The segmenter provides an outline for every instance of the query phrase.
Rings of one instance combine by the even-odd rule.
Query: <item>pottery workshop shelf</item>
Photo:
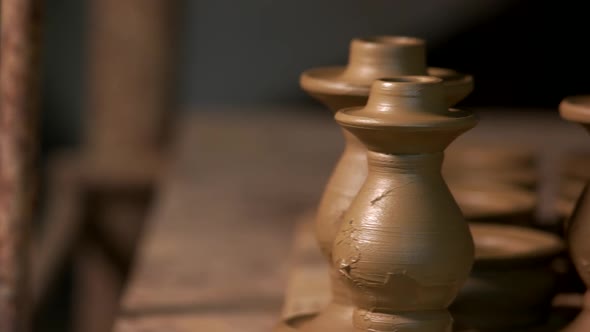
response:
[[[247,110],[230,107],[186,113],[177,123],[175,143],[171,152],[172,162],[161,184],[158,196],[138,250],[136,266],[121,303],[120,313],[115,326],[115,332],[136,332],[150,330],[178,332],[199,331],[270,331],[282,317],[313,311],[325,301],[325,294],[313,293],[313,284],[295,285],[297,268],[302,266],[321,265],[323,260],[313,255],[301,258],[302,248],[309,242],[310,231],[302,231],[307,221],[312,219],[327,178],[342,150],[341,133],[329,113],[321,109],[310,110],[277,106],[262,106]],[[535,210],[531,211],[529,199],[525,196],[519,225],[551,229],[549,224],[560,217],[557,205],[560,184],[557,177],[565,154],[571,152],[590,151],[590,144],[583,129],[560,119],[558,113],[515,110],[482,109],[475,112],[481,117],[479,125],[461,136],[449,150],[467,147],[475,142],[506,147],[521,145],[531,148],[537,158],[538,178],[533,190],[537,192]],[[485,213],[478,210],[475,201],[472,213]],[[301,275],[314,269],[299,270]]]

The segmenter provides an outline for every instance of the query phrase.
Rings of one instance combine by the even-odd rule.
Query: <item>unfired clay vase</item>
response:
[[[587,180],[579,177],[565,177],[561,179],[559,187],[558,196],[555,202],[555,209],[559,217],[563,220],[564,226],[566,226],[571,215],[575,208],[576,203],[582,192],[586,184]],[[586,171],[590,170],[590,164]]]
[[[570,154],[566,154],[565,158],[563,158],[562,175],[568,179],[577,180],[582,180],[584,181],[590,179],[590,174],[588,174],[588,169],[590,169],[590,157],[587,153],[583,154],[579,153],[574,153]]]
[[[527,168],[533,168],[536,163],[536,153],[532,148],[525,146],[512,145],[510,146],[493,144],[481,142],[471,142],[470,146],[459,146],[450,148],[445,153],[445,157],[444,166],[448,165],[452,168],[467,168],[471,170],[486,169],[496,169]]]
[[[460,181],[455,181],[445,178],[454,197],[461,209],[465,218],[470,221],[490,222],[511,224],[530,225],[534,217],[536,205],[536,195],[532,192],[514,185],[492,182],[476,182],[476,183]]]
[[[443,175],[447,180],[458,179],[473,182],[499,182],[517,185],[527,188],[535,188],[538,181],[538,176],[536,170],[536,159],[537,155],[534,150],[526,146],[520,146],[516,145],[512,146],[500,146],[487,143],[472,143],[474,146],[455,148],[450,149],[445,154],[445,158],[442,169]]]
[[[427,68],[425,42],[418,38],[395,36],[379,36],[375,37],[354,39],[350,45],[349,63],[345,66],[325,67],[308,70],[301,75],[300,84],[305,91],[335,112],[342,108],[365,105],[371,84],[378,78],[407,75],[431,75],[443,78],[447,106],[453,105],[467,96],[473,89],[472,77],[449,69],[439,68]],[[350,133],[343,131],[345,139],[345,149],[337,164],[325,189],[318,210],[316,221],[316,235],[323,253],[330,261],[333,241],[340,226],[343,215],[358,192],[367,175],[366,148]],[[343,321],[343,317],[350,317],[351,313],[350,299],[343,287],[338,284],[338,279],[331,275],[332,303],[314,319],[321,327],[324,321]],[[313,322],[300,328],[306,331],[318,331]],[[335,325],[331,327],[335,330],[345,327]]]
[[[584,179],[576,178],[577,179],[570,178],[561,179],[559,186],[559,196],[569,199],[578,199],[582,192],[586,182]],[[590,169],[590,166],[586,169],[587,173]]]
[[[551,302],[555,292],[556,282],[556,273],[550,267],[550,262],[565,248],[560,238],[552,234],[523,227],[488,223],[470,223],[470,228],[475,244],[475,262],[469,278],[450,308],[457,325],[471,327],[478,331],[510,331],[542,324],[551,309]]]
[[[374,83],[366,106],[341,110],[336,115],[337,122],[361,141],[368,149],[368,175],[358,194],[343,217],[343,222],[334,243],[332,255],[332,266],[338,273],[339,280],[346,285],[353,304],[353,323],[355,331],[438,332],[451,331],[452,319],[447,308],[468,276],[473,260],[473,243],[467,224],[440,173],[444,150],[456,137],[476,124],[477,118],[469,111],[449,110],[445,101],[442,80],[424,75],[379,80]]]
[[[557,215],[563,223],[563,228],[567,230],[567,225],[572,214],[576,206],[577,199],[573,199],[562,197],[558,197],[554,203],[554,208]]]
[[[580,276],[588,288],[590,284],[590,194],[588,194],[588,184],[587,184],[578,201],[572,216],[569,221],[567,231],[570,254],[576,268]],[[562,117],[570,121],[576,122],[582,124],[590,133],[590,96],[575,96],[564,99],[560,105],[559,109]],[[563,331],[574,332],[590,331],[590,291],[586,290],[584,306],[579,316]],[[588,174],[590,178],[590,169],[588,169]]]

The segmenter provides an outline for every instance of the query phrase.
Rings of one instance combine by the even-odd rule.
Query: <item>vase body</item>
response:
[[[587,288],[581,313],[577,317],[564,331],[569,332],[575,332],[590,331],[590,240],[590,205],[589,183],[587,181],[577,202],[573,213],[567,223],[567,232],[570,251],[570,255],[579,275],[584,282]],[[590,95],[569,96],[559,104],[559,110],[563,119],[581,124],[590,134]],[[590,170],[586,170],[586,177],[590,176]]]
[[[378,78],[406,75],[424,75],[431,72],[435,76],[440,76],[446,80],[447,104],[453,105],[467,96],[473,90],[473,82],[471,76],[458,73],[452,70],[440,68],[427,68],[426,63],[426,49],[424,41],[416,38],[391,36],[381,36],[353,40],[350,45],[349,63],[345,66],[316,68],[302,73],[300,81],[302,88],[313,97],[335,113],[341,109],[366,105],[371,84]],[[316,235],[320,249],[330,263],[333,243],[342,222],[342,217],[364,182],[367,175],[366,147],[353,135],[344,130],[345,148],[325,188],[318,208],[315,226]],[[332,302],[307,324],[303,324],[299,330],[313,332],[342,331],[351,326],[351,319],[341,320],[343,314],[351,318],[352,308],[348,292],[339,279],[335,277],[337,272],[331,271],[331,284]],[[323,322],[332,322],[331,326]]]
[[[369,176],[344,217],[342,228],[335,242],[333,264],[338,267],[339,279],[351,289],[352,300],[357,306],[354,317],[354,325],[362,330],[395,331],[450,331],[453,322],[446,309],[469,274],[473,255],[473,244],[469,230],[458,207],[440,174],[443,153],[399,156],[376,153],[369,153]]]
[[[495,223],[486,223],[470,222],[469,226],[475,243],[475,261],[469,278],[450,307],[451,312],[456,324],[479,331],[520,331],[532,327],[546,324],[552,307],[552,301],[557,291],[557,274],[550,263],[563,252],[565,246],[561,238],[550,233],[525,227]]]
[[[590,241],[588,241],[590,238],[590,196],[588,193],[588,188],[589,184],[587,183],[580,197],[577,202],[574,212],[568,223],[568,227],[567,231],[569,244],[570,254],[577,271],[587,287],[590,287]],[[564,331],[567,332],[575,332],[590,331],[590,292],[587,288],[584,298],[584,304],[581,312],[576,318]]]

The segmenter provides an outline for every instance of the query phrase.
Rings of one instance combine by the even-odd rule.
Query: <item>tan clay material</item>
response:
[[[335,112],[342,108],[365,105],[371,84],[378,78],[413,75],[428,75],[438,77],[444,80],[447,102],[450,107],[465,98],[473,89],[473,77],[449,69],[439,68],[426,68],[426,49],[424,40],[412,37],[394,36],[378,36],[366,38],[353,39],[350,46],[349,61],[346,66],[321,67],[308,70],[302,73],[300,80],[301,87],[307,92],[323,103]]]
[[[564,222],[564,226],[566,226],[571,215],[575,208],[576,203],[582,192],[586,184],[586,180],[579,177],[566,177],[561,179],[557,200],[555,200],[555,210],[557,214]],[[590,169],[590,165],[586,169],[587,173]]]
[[[512,184],[527,188],[533,189],[537,186],[538,178],[536,167],[536,159],[537,155],[534,150],[529,147],[516,145],[508,147],[504,145],[500,146],[487,143],[478,143],[468,147],[465,146],[452,148],[445,152],[445,158],[442,169],[443,175],[447,181],[458,180],[465,182],[486,182]]]
[[[580,180],[584,182],[589,179],[590,179],[590,175],[588,171],[590,168],[590,156],[586,153],[572,153],[567,155],[564,159],[562,167],[562,175],[568,179],[576,180]]]
[[[572,214],[576,206],[577,200],[563,197],[558,197],[554,203],[554,208],[557,215],[563,221],[564,225],[564,229],[567,229],[567,225]]]
[[[448,106],[452,106],[470,93],[474,87],[472,77],[447,69],[426,67],[426,51],[425,42],[418,38],[395,36],[379,36],[362,39],[354,39],[350,46],[349,64],[344,67],[325,67],[308,70],[302,74],[300,82],[303,89],[323,103],[334,112],[346,107],[363,106],[366,102],[371,83],[378,78],[406,75],[422,75],[430,71],[445,78],[445,88]],[[340,223],[341,217],[358,191],[367,174],[366,157],[366,150],[355,137],[345,132],[346,147],[325,189],[318,212],[317,233],[320,246],[325,255],[329,257],[332,244]]]
[[[590,131],[590,95],[582,95],[578,96],[571,96],[566,98],[560,103],[559,108],[561,116],[565,119],[574,122],[579,123],[585,128]]]
[[[520,329],[543,323],[550,310],[556,284],[556,273],[550,269],[549,262],[564,250],[564,244],[556,235],[523,227],[485,223],[470,223],[470,228],[475,244],[475,262],[469,278],[450,308],[452,314],[457,324],[474,328],[483,331],[500,331]]]
[[[477,184],[497,183],[514,186],[533,191],[536,190],[539,181],[539,177],[535,169],[529,169],[525,168],[521,169],[516,168],[503,170],[501,169],[496,170],[490,169],[470,169],[459,166],[455,168],[452,168],[448,165],[443,165],[442,175],[448,182],[459,182]]]
[[[337,270],[340,281],[346,285],[353,303],[353,326],[358,331],[414,331],[418,332],[451,331],[452,319],[447,308],[468,276],[473,260],[473,243],[467,224],[440,173],[444,150],[457,136],[476,125],[477,119],[471,112],[447,109],[442,80],[424,75],[377,80],[372,86],[367,106],[341,110],[336,115],[337,122],[354,135],[368,148],[369,173],[363,185],[344,216],[342,225],[333,246],[332,265]]]
[[[457,181],[446,179],[452,194],[459,205],[466,219],[470,221],[484,221],[500,223],[519,224],[529,224],[534,216],[536,204],[536,197],[534,193],[514,185],[489,182],[482,182],[476,183]]]
[[[577,200],[580,196],[582,192],[585,185],[586,181],[581,179],[575,179],[567,178],[561,180],[559,188],[559,193],[560,197],[563,197],[568,199]],[[590,172],[590,165],[585,171]]]
[[[588,186],[586,186],[568,223],[568,230],[567,230],[570,254],[578,273],[588,288],[590,288],[590,196],[588,193]],[[584,306],[582,311],[575,321],[570,324],[564,331],[573,332],[590,331],[590,291],[586,290]]]
[[[365,105],[371,84],[377,79],[391,76],[432,74],[443,79],[447,106],[453,105],[467,96],[473,89],[473,77],[449,69],[439,68],[427,68],[425,42],[417,38],[397,36],[379,36],[353,40],[350,45],[349,63],[345,66],[316,68],[303,72],[300,79],[301,87],[309,94],[321,102],[334,112],[348,107]],[[366,148],[356,137],[344,130],[345,149],[337,164],[325,189],[319,206],[316,221],[316,234],[322,252],[330,261],[333,241],[340,226],[343,215],[358,192],[367,175],[367,167]],[[331,285],[333,298],[331,304],[314,319],[322,325],[321,321],[335,321],[328,315],[350,316],[351,310],[349,297],[343,287],[338,283],[338,279],[333,276]],[[333,325],[334,331],[344,327]],[[304,330],[315,330],[311,327]]]
[[[588,193],[588,183],[587,183],[577,203],[573,213],[568,222],[567,228],[568,241],[571,257],[581,278],[584,282],[587,288],[585,296],[584,305],[582,311],[574,321],[563,330],[567,332],[575,332],[590,331],[590,289],[590,257],[590,196]],[[565,119],[582,124],[590,133],[590,96],[575,96],[565,98],[560,104],[559,109],[561,116]],[[590,177],[590,168],[587,175]]]
[[[463,146],[450,148],[445,153],[445,159],[443,167],[452,166],[449,168],[461,168],[473,170],[483,169],[488,170],[533,168],[536,163],[536,154],[534,150],[526,146],[510,146],[479,143],[468,146]]]

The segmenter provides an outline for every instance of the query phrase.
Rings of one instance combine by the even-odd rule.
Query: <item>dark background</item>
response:
[[[482,106],[555,109],[560,100],[567,95],[589,92],[590,87],[586,82],[590,72],[587,42],[588,28],[583,1],[482,0],[362,1],[342,0],[338,1],[296,0],[287,1],[189,0],[179,2],[181,16],[178,101],[181,110],[198,110],[198,104],[292,104],[313,102],[297,87],[300,72],[310,67],[345,63],[350,38],[379,34],[411,35],[426,39],[429,51],[428,63],[432,66],[447,67],[473,74],[475,78],[475,90],[462,106]],[[43,123],[43,140],[46,149],[77,144],[84,112],[85,2],[73,0],[46,2],[45,25]]]

